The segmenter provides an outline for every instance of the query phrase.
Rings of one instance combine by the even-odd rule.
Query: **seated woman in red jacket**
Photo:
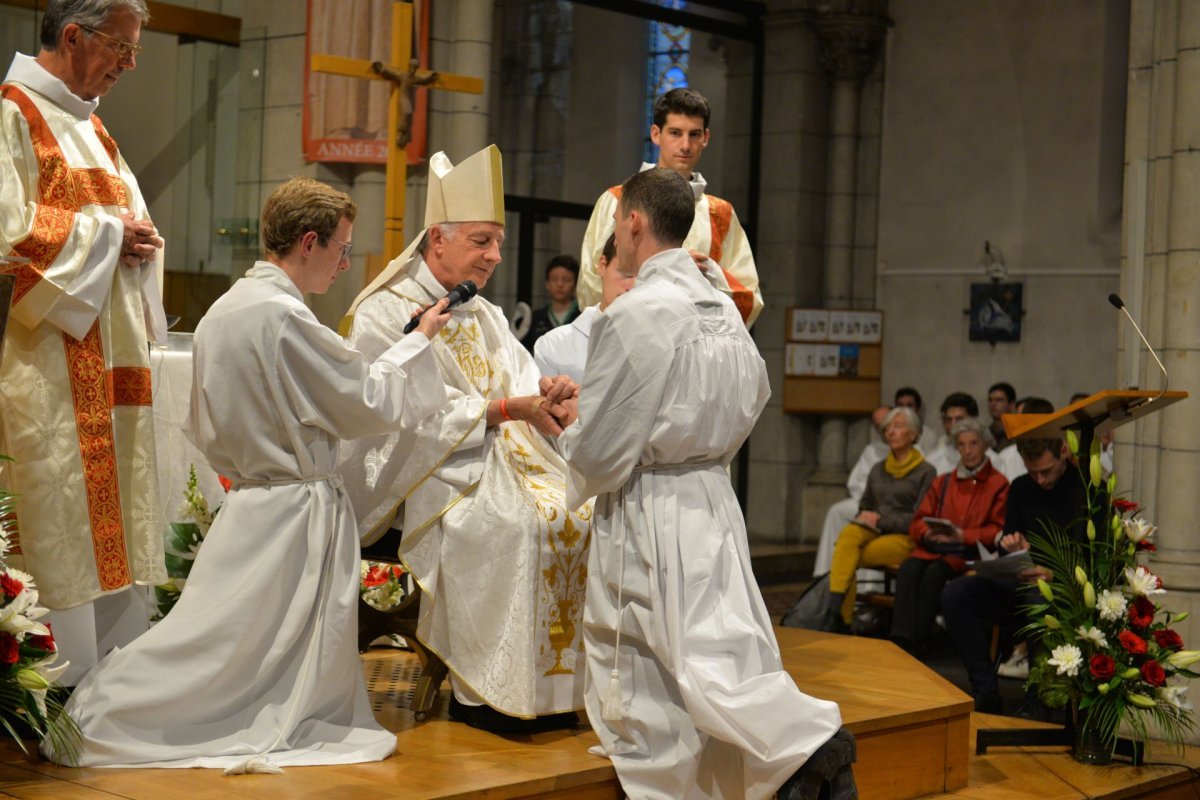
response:
[[[950,433],[960,457],[958,466],[951,472],[938,476],[924,496],[909,526],[909,534],[916,547],[901,565],[897,575],[891,639],[910,653],[921,655],[927,648],[929,636],[938,611],[941,590],[946,581],[966,571],[966,558],[975,559],[978,543],[992,550],[996,536],[1003,529],[1009,481],[993,467],[987,456],[989,433],[975,418],[967,418],[955,424]]]

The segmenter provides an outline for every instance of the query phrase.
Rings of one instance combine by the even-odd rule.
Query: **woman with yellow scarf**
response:
[[[856,597],[855,574],[859,567],[897,566],[908,556],[913,547],[908,528],[917,507],[936,475],[936,470],[925,461],[921,453],[914,445],[921,432],[921,421],[911,409],[897,406],[884,418],[883,434],[890,451],[886,459],[871,470],[856,518],[842,530],[835,545],[829,577],[830,596],[822,631],[846,632],[853,617]]]

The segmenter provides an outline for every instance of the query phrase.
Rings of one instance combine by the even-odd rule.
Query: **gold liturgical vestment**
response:
[[[527,717],[581,708],[584,662],[581,624],[592,513],[589,502],[573,513],[565,509],[565,465],[550,442],[523,422],[507,422],[486,430],[486,411],[490,399],[537,394],[539,374],[532,358],[512,335],[501,310],[479,296],[458,308],[432,345],[451,401],[415,430],[344,444],[342,470],[365,539],[375,539],[390,525],[403,502],[401,557],[429,597],[422,600],[418,635],[489,705],[507,714]],[[399,338],[413,310],[446,294],[418,255],[390,284],[361,301],[354,316],[349,342],[371,359]],[[412,454],[407,460],[390,458],[392,453]]]
[[[17,510],[19,529],[11,563],[35,576],[43,603],[53,609],[71,608],[134,583],[155,584],[166,580],[157,489],[147,322],[165,339],[165,325],[153,262],[132,269],[118,262],[123,226],[118,214],[129,209],[141,220],[148,216],[135,179],[90,105],[77,98],[29,57],[18,55],[0,94],[0,252],[30,258],[30,264],[0,267],[17,278],[0,371],[0,451],[16,460],[0,472],[0,481],[19,496]]]

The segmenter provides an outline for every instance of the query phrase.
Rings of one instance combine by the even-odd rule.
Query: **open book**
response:
[[[1021,572],[1034,566],[1028,550],[1014,552],[1003,555],[998,555],[987,550],[982,543],[977,543],[979,557],[973,563],[975,574],[1003,585],[1015,585],[1020,582],[1019,576]]]

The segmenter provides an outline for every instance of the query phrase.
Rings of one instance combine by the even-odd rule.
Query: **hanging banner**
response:
[[[391,52],[393,0],[308,0],[303,113],[303,150],[306,161],[385,164],[387,160],[388,137],[395,134],[388,130],[388,106],[393,85],[390,81],[369,80],[312,72],[310,55],[317,53],[390,63]],[[417,88],[414,94],[411,138],[407,147],[407,164],[412,165],[423,163],[426,153],[428,90]],[[429,0],[414,0],[413,49],[420,68],[426,68],[429,60]],[[409,65],[390,65],[404,69]]]

